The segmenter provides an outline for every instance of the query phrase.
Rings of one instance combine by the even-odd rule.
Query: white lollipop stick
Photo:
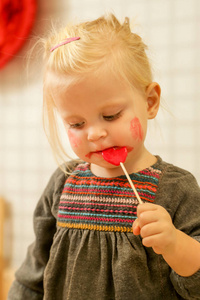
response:
[[[125,162],[127,155],[127,148],[125,147],[114,149],[116,148],[110,148],[106,150],[102,151],[102,155],[105,160],[110,163],[114,165],[119,166],[120,165],[126,176],[134,192],[139,203],[142,204],[143,202],[139,196],[135,187],[123,163],[124,162]]]
[[[123,163],[121,162],[120,161],[120,165],[126,176],[131,186],[131,187],[133,190],[139,203],[142,204],[143,204],[143,202],[140,197],[130,177]]]

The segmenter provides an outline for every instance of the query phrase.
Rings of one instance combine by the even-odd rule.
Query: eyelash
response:
[[[121,111],[119,112],[118,113],[114,115],[104,116],[103,117],[105,120],[110,122],[115,120],[119,118],[121,115]],[[70,128],[74,128],[79,129],[84,125],[84,122],[79,122],[81,123],[69,124]]]
[[[81,128],[84,124],[84,122],[79,122],[81,123],[69,124],[70,128],[77,128],[77,129]]]
[[[117,119],[121,116],[121,111],[116,114],[108,116],[103,116],[103,118],[107,121],[113,121]]]

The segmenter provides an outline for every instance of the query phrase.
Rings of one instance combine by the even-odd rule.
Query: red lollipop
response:
[[[121,147],[123,148],[110,148],[103,151],[102,150],[102,155],[105,160],[110,163],[114,165],[119,166],[121,161],[123,163],[124,163],[126,159],[127,155],[127,148],[125,147]]]
[[[114,165],[119,166],[120,165],[126,176],[137,198],[139,203],[141,204],[143,203],[139,196],[135,187],[125,167],[123,163],[125,162],[128,153],[126,147],[118,148],[117,148],[113,147],[115,148],[110,148],[103,151],[102,152],[103,159],[110,163]]]

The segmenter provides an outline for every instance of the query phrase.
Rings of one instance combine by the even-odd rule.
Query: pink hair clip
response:
[[[79,37],[73,37],[71,38],[67,38],[62,42],[58,44],[57,45],[52,47],[50,50],[50,52],[54,51],[55,49],[61,46],[69,43],[73,41],[78,40],[81,38]]]

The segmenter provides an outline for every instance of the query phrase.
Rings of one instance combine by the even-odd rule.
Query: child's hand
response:
[[[136,235],[141,235],[143,245],[147,247],[152,247],[155,253],[164,255],[165,253],[173,251],[176,244],[177,229],[176,229],[173,224],[169,213],[161,206],[147,203],[138,205],[137,212],[138,219],[133,223],[133,233]]]

